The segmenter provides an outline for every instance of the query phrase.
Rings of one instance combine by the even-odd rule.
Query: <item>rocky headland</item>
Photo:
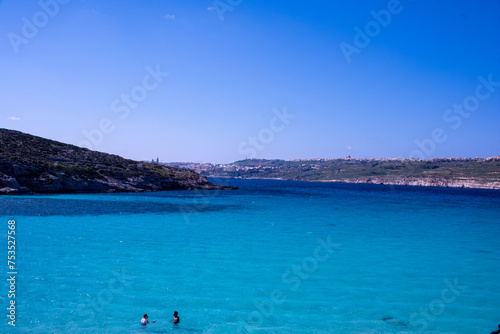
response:
[[[60,193],[94,193],[117,192],[136,192],[178,190],[207,190],[228,189],[232,188],[214,184],[208,181],[206,177],[194,171],[131,160],[110,154],[98,152],[8,129],[0,129],[0,194]]]

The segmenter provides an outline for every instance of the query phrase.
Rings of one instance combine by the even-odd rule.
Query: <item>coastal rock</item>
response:
[[[206,177],[193,171],[130,160],[114,155],[98,152],[6,129],[0,129],[0,194],[51,193],[89,193],[112,192],[133,192],[179,190],[192,190],[199,189],[204,190],[231,189],[235,188],[216,185],[208,181]]]
[[[472,179],[456,180],[451,180],[440,178],[404,178],[374,177],[362,177],[360,178],[349,178],[338,180],[330,180],[327,182],[350,183],[373,184],[389,185],[412,186],[435,187],[469,188],[500,190],[500,182],[489,182],[487,183]]]
[[[18,194],[25,193],[29,192],[29,188],[21,186],[17,181],[15,177],[10,176],[0,172],[0,193],[5,194]]]

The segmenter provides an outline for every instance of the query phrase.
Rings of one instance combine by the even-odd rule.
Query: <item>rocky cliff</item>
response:
[[[500,182],[486,182],[482,180],[469,179],[455,180],[440,178],[415,178],[407,177],[399,178],[377,177],[362,177],[360,178],[355,178],[336,180],[329,180],[323,182],[351,183],[372,184],[398,185],[409,186],[438,187],[464,188],[487,189],[500,190]]]
[[[126,159],[115,155],[98,152],[34,136],[17,131],[5,129],[0,129],[0,194],[51,193],[87,193],[110,192],[132,192],[200,189],[207,190],[231,188],[213,184],[196,172]]]

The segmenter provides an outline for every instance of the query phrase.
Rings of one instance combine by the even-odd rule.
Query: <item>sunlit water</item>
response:
[[[5,264],[0,267],[4,283],[0,297],[4,314],[0,326],[1,333],[431,333],[490,333],[500,321],[500,191],[400,187],[255,180],[217,180],[238,186],[241,190],[208,192],[184,191],[138,194],[60,195],[44,196],[0,196],[1,249],[5,252]],[[16,328],[7,325],[7,219],[16,220],[17,271],[16,292]],[[157,322],[144,328],[138,325],[144,313]],[[179,312],[181,322],[177,327],[170,322],[174,310]]]

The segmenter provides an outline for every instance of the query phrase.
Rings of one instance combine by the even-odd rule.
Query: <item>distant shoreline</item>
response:
[[[392,182],[358,182],[351,180],[319,180],[316,182],[335,183],[363,184],[387,185],[404,186],[427,187],[450,188],[475,189],[500,190],[500,183],[496,182],[491,184],[477,184],[473,186],[468,185],[465,183],[460,184],[455,181],[452,183],[448,183],[444,185],[440,184],[436,184],[424,180],[416,181],[408,183]]]
[[[287,160],[247,159],[224,165],[187,163],[167,163],[168,166],[194,170],[206,176],[217,177],[227,177],[253,179],[272,179],[325,182],[370,184],[455,188],[485,189],[500,190],[500,155],[495,157],[470,159],[462,158],[449,158],[422,160],[416,159],[357,159],[348,157],[344,159],[321,159]]]
[[[500,184],[499,182],[483,184],[475,184],[474,186],[470,186],[471,182],[467,183],[459,184],[455,182],[454,183],[440,184],[437,182],[431,182],[424,180],[416,180],[409,182],[372,181],[338,180],[296,180],[280,178],[269,178],[247,177],[218,176],[209,175],[208,178],[231,179],[258,180],[268,180],[287,181],[310,182],[332,183],[355,184],[387,185],[392,186],[428,187],[431,188],[445,188],[468,189],[500,190]]]

